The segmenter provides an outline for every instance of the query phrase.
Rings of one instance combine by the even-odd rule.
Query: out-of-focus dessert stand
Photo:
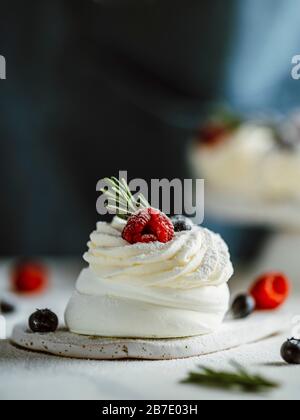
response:
[[[252,199],[247,200],[243,198],[226,194],[215,193],[207,187],[205,206],[207,214],[224,223],[236,224],[241,226],[270,228],[271,233],[266,245],[254,265],[254,271],[257,272],[267,270],[282,270],[288,274],[294,282],[295,288],[300,287],[300,261],[299,257],[300,245],[300,207],[294,202],[278,202],[268,201],[264,202]]]
[[[296,287],[300,284],[300,266],[298,253],[300,249],[300,111],[295,111],[289,116],[283,116],[279,118],[248,120],[227,112],[214,115],[203,125],[193,142],[189,156],[193,174],[198,178],[204,178],[206,182],[205,209],[207,215],[222,223],[237,226],[269,229],[271,233],[267,244],[255,263],[255,271],[268,270],[283,270],[290,275]]]

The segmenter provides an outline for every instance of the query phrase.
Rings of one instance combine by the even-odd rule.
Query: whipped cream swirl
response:
[[[176,233],[174,239],[167,243],[154,242],[150,243],[139,243],[132,245],[122,239],[121,233],[125,223],[116,217],[112,224],[98,223],[96,231],[92,233],[88,251],[83,258],[89,263],[92,271],[100,278],[107,281],[148,287],[182,289],[193,289],[209,285],[216,286],[226,283],[233,274],[233,270],[227,246],[220,236],[206,229],[196,226],[190,231]]]

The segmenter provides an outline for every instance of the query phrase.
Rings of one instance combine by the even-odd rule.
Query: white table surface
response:
[[[267,339],[262,342],[244,346],[227,351],[202,357],[176,361],[90,361],[65,359],[26,351],[13,347],[8,340],[0,340],[0,399],[122,399],[126,400],[143,399],[169,399],[173,400],[184,399],[300,399],[300,367],[287,365],[280,359],[280,346],[292,332],[288,331],[283,335]],[[8,318],[8,334],[16,322],[23,321],[37,308],[50,307],[62,317],[64,309],[81,266],[80,261],[51,261],[51,288],[47,293],[31,298],[21,299],[7,293],[9,261],[3,261],[0,265],[0,296],[12,299],[16,302],[19,309],[18,313]],[[235,360],[255,373],[261,373],[281,384],[280,388],[267,394],[246,394],[208,389],[179,383],[190,370],[195,369],[199,364],[222,369],[228,368],[231,360]],[[253,276],[265,270],[284,270],[291,278],[294,284],[293,296],[287,307],[292,313],[300,315],[300,236],[286,234],[272,239],[261,257],[249,271],[236,275],[232,282],[235,291],[242,290],[251,282]]]

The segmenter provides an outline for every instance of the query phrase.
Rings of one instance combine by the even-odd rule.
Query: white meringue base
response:
[[[210,311],[208,306],[204,306],[202,311],[178,309],[174,307],[166,307],[145,302],[105,295],[99,296],[83,294],[75,291],[67,307],[65,315],[65,321],[70,331],[77,334],[107,337],[148,338],[174,338],[187,337],[208,334],[216,330],[222,324],[229,305],[229,290],[227,284],[209,287],[209,293],[212,299],[219,304],[219,309]],[[207,294],[207,286],[203,292]]]

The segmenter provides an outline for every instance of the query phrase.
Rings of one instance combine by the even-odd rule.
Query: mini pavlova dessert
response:
[[[222,323],[229,306],[229,289],[227,284],[233,273],[233,269],[228,249],[221,237],[206,229],[196,226],[187,218],[180,216],[170,219],[162,212],[151,207],[142,196],[136,201],[130,193],[125,182],[114,179],[110,181],[118,196],[118,209],[120,205],[123,211],[114,217],[111,223],[98,222],[96,231],[92,233],[87,252],[83,257],[90,266],[82,271],[77,282],[75,291],[66,309],[65,320],[68,329],[75,334],[104,337],[157,338],[176,338],[202,335],[214,332]]]
[[[299,202],[300,198],[299,180],[300,176],[300,119],[298,113],[280,123],[242,120],[234,116],[228,118],[214,117],[200,131],[197,139],[194,143],[190,155],[193,168],[196,174],[204,178],[212,191],[231,194],[237,196],[264,201],[282,201],[289,200]]]

